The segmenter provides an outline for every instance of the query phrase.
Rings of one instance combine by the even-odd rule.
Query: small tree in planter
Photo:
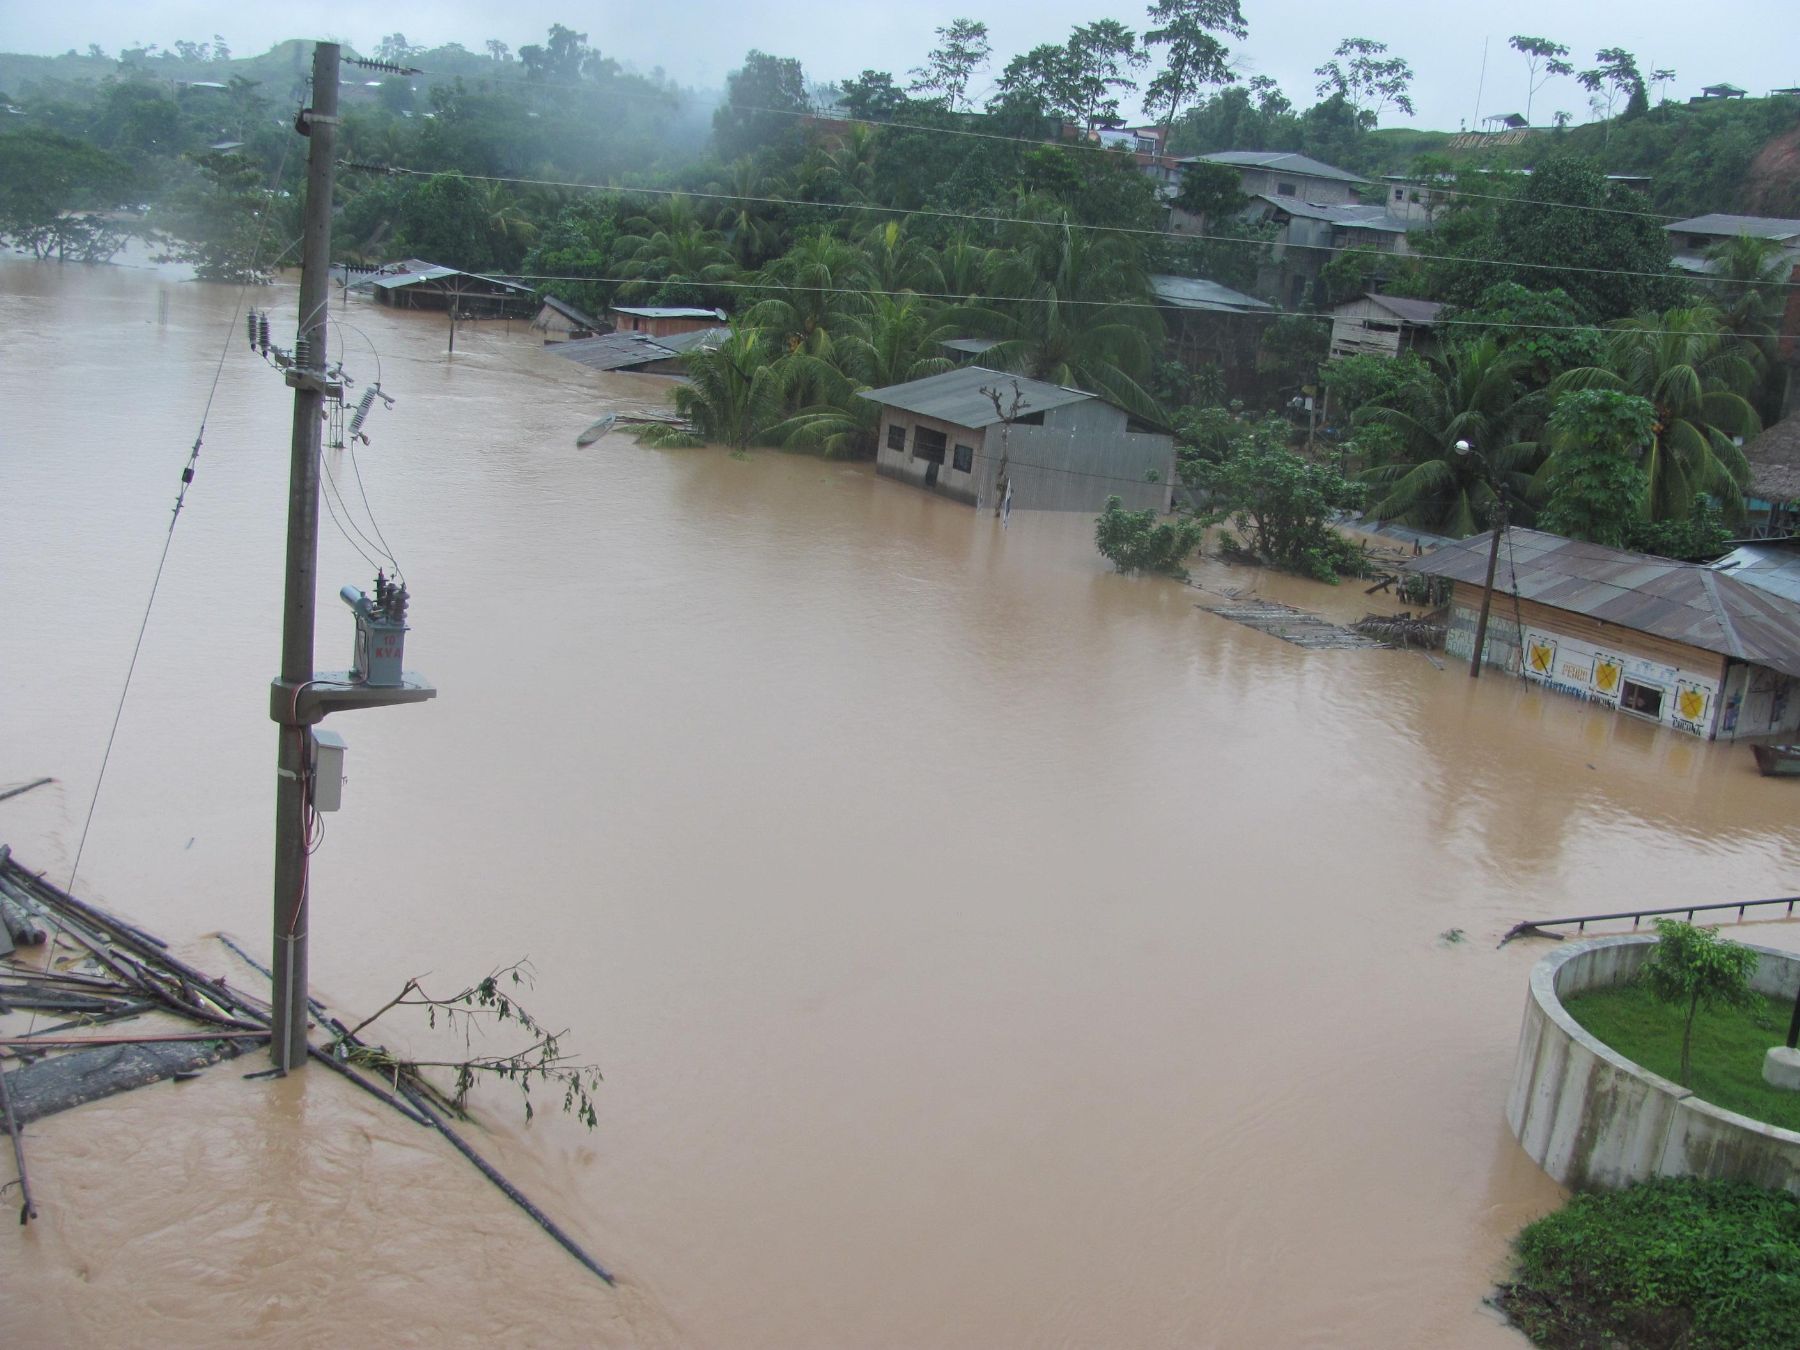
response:
[[[1747,947],[1718,937],[1718,927],[1699,927],[1682,921],[1659,918],[1654,921],[1659,934],[1657,947],[1640,975],[1652,993],[1664,1002],[1686,1007],[1680,1055],[1679,1078],[1684,1086],[1689,1083],[1691,1040],[1696,1012],[1703,1007],[1749,1007],[1754,999],[1748,984],[1757,967],[1758,955]]]

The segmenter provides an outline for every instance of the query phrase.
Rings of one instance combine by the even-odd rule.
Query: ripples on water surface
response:
[[[435,704],[334,718],[351,745],[345,800],[314,863],[313,980],[338,1007],[372,1009],[415,972],[455,981],[528,953],[541,1012],[606,1068],[597,1133],[489,1099],[492,1153],[627,1282],[620,1295],[596,1287],[447,1150],[328,1079],[245,1084],[230,1070],[81,1110],[32,1131],[43,1223],[0,1243],[1,1324],[28,1343],[103,1344],[152,1325],[195,1343],[486,1339],[715,1346],[1512,1345],[1479,1305],[1515,1229],[1559,1196],[1510,1141],[1500,1116],[1533,946],[1491,944],[1518,917],[1793,890],[1794,789],[1756,778],[1747,750],[1705,745],[1407,653],[1310,653],[1202,613],[1195,590],[1108,573],[1083,518],[1016,513],[1012,528],[845,465],[774,453],[646,452],[618,434],[578,451],[573,436],[608,407],[663,398],[663,381],[589,373],[540,353],[521,326],[464,328],[447,360],[441,320],[352,304],[346,358],[401,400],[373,417],[361,477],[415,592],[408,659],[442,688]],[[147,272],[0,263],[1,590],[10,640],[0,650],[0,779],[56,774],[62,785],[0,805],[0,837],[54,875],[69,865],[165,523],[235,297]],[[276,666],[290,402],[236,334],[82,866],[80,887],[221,965],[216,929],[266,945],[274,740],[265,691]],[[351,623],[334,592],[372,573],[325,521],[319,664],[347,663]],[[1357,618],[1361,593],[1209,564],[1195,579]],[[293,288],[259,293],[291,335]]]

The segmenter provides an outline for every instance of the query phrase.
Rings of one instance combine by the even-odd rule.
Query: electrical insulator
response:
[[[247,334],[250,348],[254,352],[257,347],[258,329],[257,316],[254,310],[246,313]]]
[[[358,434],[372,406],[375,396],[375,391],[372,387],[365,390],[357,407],[351,417],[349,428],[350,433],[353,437]]]
[[[271,346],[269,317],[266,312],[258,316],[259,330],[259,344],[262,352],[266,356]]]
[[[301,334],[296,337],[293,353],[293,364],[295,368],[303,371],[312,370],[311,336],[306,334]]]

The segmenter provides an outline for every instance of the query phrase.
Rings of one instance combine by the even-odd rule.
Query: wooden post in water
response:
[[[295,359],[286,377],[294,392],[281,668],[270,716],[279,723],[273,918],[272,1059],[284,1071],[301,1068],[308,1060],[307,898],[307,820],[310,794],[309,731],[301,711],[300,694],[313,677],[322,400],[326,397],[330,231],[338,102],[340,50],[336,43],[319,43],[314,50],[311,108],[303,111],[295,128],[311,138],[303,222],[302,263]]]

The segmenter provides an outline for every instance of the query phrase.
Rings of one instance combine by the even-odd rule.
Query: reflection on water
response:
[[[1520,917],[1791,890],[1793,791],[1756,777],[1747,750],[1703,745],[1496,677],[1475,682],[1414,652],[1308,652],[1195,609],[1205,592],[1108,572],[1084,518],[1015,513],[1011,527],[850,466],[774,453],[648,452],[617,433],[582,451],[573,438],[607,408],[664,397],[662,381],[594,375],[540,353],[522,328],[464,327],[449,358],[440,321],[355,303],[344,348],[353,374],[399,396],[342,480],[361,480],[414,590],[409,659],[441,687],[435,704],[333,719],[351,745],[345,801],[314,864],[314,978],[324,998],[366,1010],[426,970],[452,981],[529,954],[541,1013],[607,1069],[597,1133],[487,1101],[492,1154],[627,1283],[620,1296],[596,1289],[456,1158],[329,1080],[246,1084],[228,1070],[37,1127],[48,1224],[0,1245],[0,1273],[22,1267],[53,1291],[23,1329],[75,1345],[119,1337],[142,1321],[141,1289],[190,1340],[536,1337],[573,1323],[594,1341],[722,1346],[1514,1344],[1478,1306],[1515,1228],[1559,1195],[1507,1138],[1500,1115],[1533,947],[1491,943]],[[151,272],[3,264],[0,585],[14,640],[0,648],[0,776],[63,781],[0,807],[0,833],[33,865],[67,869],[174,493],[235,297]],[[277,375],[233,343],[83,864],[81,887],[219,963],[213,929],[266,941],[273,748],[265,688],[276,667],[289,404]],[[1372,603],[1359,592],[1207,563],[1194,579],[1356,619]],[[374,570],[325,522],[319,660],[341,665],[351,626],[330,595]],[[291,333],[293,288],[259,294]]]

